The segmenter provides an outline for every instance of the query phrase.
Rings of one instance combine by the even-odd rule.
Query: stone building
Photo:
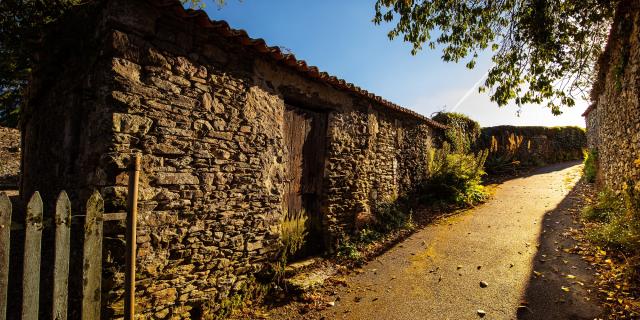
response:
[[[69,192],[74,204],[82,203],[95,188],[103,194],[107,212],[124,211],[127,192],[127,168],[132,152],[143,153],[138,230],[138,312],[147,317],[195,318],[211,311],[212,305],[236,291],[278,251],[280,222],[284,213],[304,211],[310,221],[309,253],[331,252],[344,235],[352,232],[358,220],[370,216],[378,203],[391,201],[408,192],[427,175],[427,151],[438,141],[444,126],[325,73],[260,40],[250,39],[244,31],[230,29],[225,22],[210,20],[204,12],[185,10],[178,0],[106,0],[85,5],[72,16],[62,20],[44,41],[47,51],[38,54],[22,126],[23,173],[20,187],[23,198],[38,189],[48,205],[62,188]],[[109,317],[118,314],[122,304],[123,229],[120,223],[105,224],[104,314]]]
[[[591,92],[592,105],[584,112],[587,128],[587,138],[589,147],[598,151],[598,181],[607,187],[618,190],[628,181],[636,182],[640,181],[640,40],[640,2],[632,0],[624,0],[619,3],[610,33],[608,42],[598,64],[598,76]]]

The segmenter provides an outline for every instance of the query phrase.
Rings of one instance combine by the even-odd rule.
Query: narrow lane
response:
[[[570,192],[580,177],[581,166],[574,162],[541,168],[529,176],[510,180],[500,185],[490,201],[471,210],[421,230],[393,249],[363,267],[364,272],[348,278],[348,287],[339,291],[335,306],[325,310],[323,316],[327,319],[569,319],[595,319],[600,312],[592,288],[588,287],[593,275],[587,263],[574,254],[566,253],[562,248],[573,247],[573,241],[565,233],[571,227],[577,227],[567,209],[572,204]],[[486,312],[482,318],[478,310]]]

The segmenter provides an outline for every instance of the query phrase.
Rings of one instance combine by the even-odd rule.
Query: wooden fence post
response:
[[[42,221],[43,205],[39,192],[35,191],[28,204],[25,223],[25,234],[23,268],[23,283],[22,320],[37,320],[39,311],[39,288],[40,276],[41,254],[41,242],[43,225]]]
[[[8,287],[9,260],[10,254],[10,235],[11,217],[12,209],[9,197],[2,191],[0,194],[0,320],[5,320],[7,307]]]
[[[71,215],[71,207],[69,199],[65,191],[62,191],[59,195],[56,205],[55,218],[54,222],[55,226],[55,250],[53,294],[52,313],[53,319],[67,319],[68,278],[69,274],[70,229]]]
[[[141,156],[138,152],[133,155],[133,160],[129,176],[128,205],[128,211],[126,223],[127,228],[125,237],[126,241],[125,274],[125,309],[124,311],[126,320],[133,320],[135,313],[135,283],[136,261],[136,240],[137,218],[138,188],[138,184],[141,162]]]
[[[82,320],[89,320],[100,319],[101,299],[101,274],[103,226],[102,216],[104,211],[104,201],[96,190],[87,202],[84,232],[83,267],[83,283],[82,306]]]

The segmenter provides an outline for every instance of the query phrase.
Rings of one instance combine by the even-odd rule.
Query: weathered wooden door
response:
[[[307,246],[303,253],[307,255],[317,253],[323,249],[322,219],[320,209],[320,205],[326,145],[327,113],[312,111],[287,105],[284,120],[284,139],[288,154],[286,169],[285,206],[289,213],[297,213],[303,210],[307,216]]]

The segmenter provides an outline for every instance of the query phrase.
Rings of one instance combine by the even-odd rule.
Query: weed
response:
[[[340,243],[338,247],[337,254],[338,257],[347,259],[355,261],[359,261],[363,258],[356,244],[348,240],[345,240]]]
[[[619,215],[624,211],[624,206],[623,199],[609,189],[606,189],[598,193],[597,200],[593,205],[586,207],[583,213],[583,218],[588,221],[597,222],[606,222],[611,220],[614,216]]]
[[[403,227],[407,219],[407,215],[403,211],[400,204],[400,201],[393,202],[386,202],[377,204],[374,210],[376,224],[375,222],[374,227],[377,231],[384,233]]]
[[[367,228],[360,230],[358,234],[357,235],[357,240],[359,243],[368,244],[375,242],[382,238],[382,233],[372,229],[365,229]]]
[[[283,256],[293,256],[303,247],[307,233],[306,227],[307,217],[304,209],[300,211],[291,213],[285,212],[285,213],[281,222],[281,238],[283,245]]]
[[[246,306],[251,301],[260,301],[264,299],[271,288],[271,283],[264,283],[260,282],[253,277],[249,277],[236,292],[227,297],[222,299],[219,303],[216,311],[212,314],[201,315],[200,318],[226,319],[233,315],[238,310]]]
[[[285,269],[288,259],[292,257],[304,246],[307,233],[306,226],[307,216],[304,210],[297,212],[291,212],[284,211],[282,220],[281,221],[281,236],[282,246],[276,262],[272,265],[274,273],[274,281],[277,283],[282,283],[285,277]]]
[[[226,319],[232,315],[234,311],[239,309],[242,306],[245,299],[241,294],[234,294],[224,299],[223,298],[219,305],[219,309],[218,310],[213,318],[216,319]]]

